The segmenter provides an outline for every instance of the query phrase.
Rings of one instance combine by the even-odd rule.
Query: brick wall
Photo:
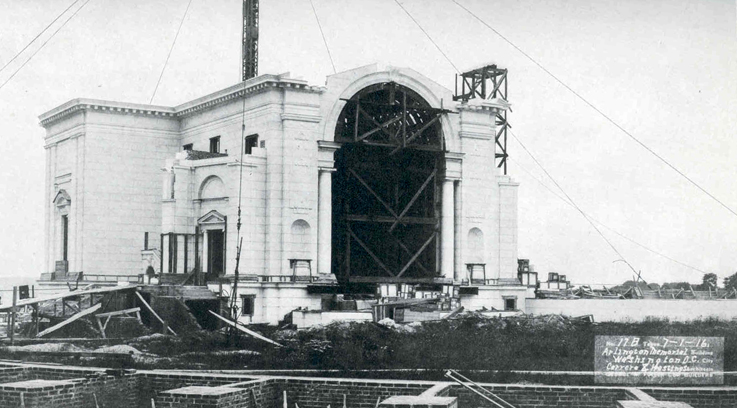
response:
[[[160,373],[142,372],[137,374],[139,379],[138,398],[138,407],[150,407],[150,400],[157,397],[157,394],[163,391],[175,389],[187,386],[219,386],[252,380],[252,378],[236,376],[222,376],[201,374],[199,375],[186,375],[171,373]],[[266,405],[262,408],[269,408]]]
[[[52,385],[44,387],[30,388],[14,387],[0,384],[0,406],[6,407],[23,406],[27,408],[42,407],[67,408],[94,408],[99,405],[108,408],[128,408],[133,407],[136,401],[136,390],[138,386],[137,379],[133,376],[122,377],[102,376],[97,378],[93,378],[72,380],[65,384]]]
[[[501,398],[518,408],[539,407],[565,407],[610,408],[615,406],[616,401],[633,399],[625,389],[593,387],[558,387],[536,386],[500,386],[484,385],[485,388],[491,391]],[[489,406],[490,403],[469,390],[458,385],[452,385],[448,395],[458,397],[458,407],[468,407]]]
[[[27,379],[59,380],[82,378],[100,373],[104,373],[105,370],[91,368],[87,368],[64,366],[57,367],[49,366],[31,366],[26,369],[28,370]]]
[[[0,367],[0,384],[10,382],[21,381],[25,380],[30,379],[30,374],[26,368],[22,367]]]
[[[712,387],[708,388],[641,388],[641,390],[658,400],[665,401],[677,401],[689,403],[695,408],[714,408],[737,407],[737,388],[732,387],[728,388],[719,388]]]
[[[149,408],[154,398],[157,407],[222,408],[280,408],[285,390],[290,408],[295,402],[302,408],[324,408],[328,405],[342,407],[344,394],[349,408],[373,408],[378,400],[398,395],[419,395],[439,383],[422,381],[344,379],[340,378],[266,377],[254,378],[238,374],[154,372],[145,371],[119,377],[105,374],[104,370],[78,367],[29,365],[19,366],[0,366],[0,406],[20,406],[22,391],[26,407],[95,407],[95,396],[99,405],[108,408]],[[614,407],[617,401],[637,399],[627,388],[588,386],[549,386],[485,384],[487,388],[518,408],[537,407]],[[696,408],[717,407],[737,407],[737,387],[697,387],[681,388],[651,387],[640,389],[657,400],[685,402]],[[459,385],[452,384],[437,395],[458,397],[459,406],[489,406],[488,402]],[[6,383],[37,379],[67,381],[49,386],[14,386]],[[204,389],[201,393],[165,392],[188,386],[223,387],[234,391]]]
[[[395,395],[419,395],[436,383],[420,381],[406,381],[402,382],[395,380],[388,381],[372,380],[335,379],[320,378],[316,379],[298,378],[276,378],[274,382],[277,395],[277,405],[271,407],[281,407],[283,403],[283,391],[287,391],[287,398],[290,408],[296,402],[300,408],[324,408],[329,404],[334,407],[340,407],[343,403],[343,394],[347,399],[347,406],[351,408],[374,408],[378,398],[382,400]]]
[[[203,392],[202,394],[197,394],[176,392],[164,392],[157,395],[155,401],[157,408],[277,408],[278,400],[275,384],[273,380],[257,380],[250,383],[238,385],[237,387],[227,387],[229,392],[220,394]]]

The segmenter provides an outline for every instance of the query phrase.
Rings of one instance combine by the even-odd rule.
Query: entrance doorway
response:
[[[214,276],[222,276],[224,271],[224,235],[223,230],[210,230],[206,232],[207,238],[208,270],[207,268],[208,273]]]
[[[407,87],[390,82],[369,86],[348,100],[339,118],[334,140],[343,146],[335,153],[335,172],[332,179],[332,245],[333,267],[340,282],[344,284],[356,284],[376,282],[416,282],[429,281],[439,275],[439,224],[441,211],[439,173],[444,155],[444,144],[440,119],[447,111],[432,108],[423,98]]]

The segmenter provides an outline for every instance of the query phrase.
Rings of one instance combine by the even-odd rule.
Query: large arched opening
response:
[[[385,282],[417,282],[430,281],[440,274],[440,194],[439,173],[444,157],[444,141],[441,124],[442,110],[433,108],[420,95],[409,88],[393,82],[384,82],[366,87],[348,99],[339,116],[334,140],[342,146],[335,153],[335,172],[332,178],[332,270],[342,284],[355,284]]]

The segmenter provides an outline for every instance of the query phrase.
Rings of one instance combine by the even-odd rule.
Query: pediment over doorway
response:
[[[57,207],[62,207],[67,206],[71,204],[71,198],[67,192],[63,189],[60,189],[52,201]]]
[[[198,224],[203,225],[213,225],[224,224],[227,218],[216,210],[213,210],[200,217],[197,221]]]

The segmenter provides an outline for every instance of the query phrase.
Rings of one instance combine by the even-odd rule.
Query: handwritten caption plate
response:
[[[639,336],[595,336],[595,382],[605,384],[723,384],[724,338],[716,337]]]

